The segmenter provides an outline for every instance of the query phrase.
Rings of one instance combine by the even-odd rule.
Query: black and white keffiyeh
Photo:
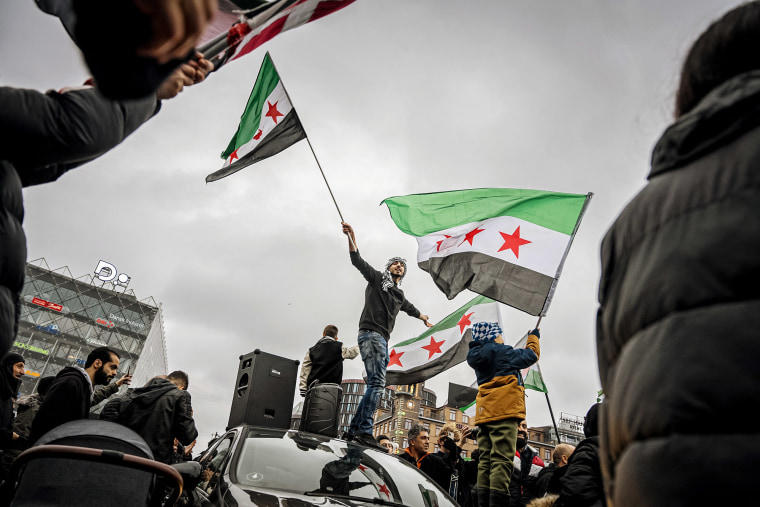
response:
[[[387,262],[383,274],[383,279],[381,284],[383,292],[387,292],[389,288],[393,287],[395,284],[393,280],[392,276],[389,271],[390,266],[396,262],[401,262],[404,267],[404,273],[399,280],[398,285],[400,285],[403,278],[407,272],[407,263],[405,259],[400,257],[391,257]]]

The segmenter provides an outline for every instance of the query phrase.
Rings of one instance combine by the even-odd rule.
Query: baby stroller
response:
[[[59,426],[42,436],[35,444],[16,459],[0,492],[0,506],[27,507],[101,505],[117,505],[121,507],[172,506],[182,493],[183,479],[179,472],[171,466],[153,460],[152,452],[143,439],[135,432],[118,424],[97,420],[77,420]],[[164,496],[164,485],[172,489],[169,496]]]

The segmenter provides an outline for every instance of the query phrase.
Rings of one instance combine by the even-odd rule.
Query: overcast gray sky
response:
[[[203,178],[223,164],[219,157],[236,128],[266,49],[271,53],[347,221],[355,227],[361,255],[379,269],[389,256],[401,255],[412,262],[404,287],[408,299],[436,322],[475,296],[468,291],[449,301],[416,265],[416,241],[396,229],[381,201],[390,196],[478,187],[524,188],[595,194],[569,255],[552,306],[542,323],[541,362],[554,412],[584,415],[599,389],[594,336],[600,241],[614,218],[645,181],[652,146],[670,121],[679,65],[687,48],[710,21],[740,2],[715,0],[539,1],[360,0],[327,18],[285,33],[163,105],[161,112],[112,152],[52,183],[24,190],[29,260],[44,256],[52,269],[67,265],[75,277],[91,273],[101,258],[133,277],[130,285],[140,300],[151,295],[163,305],[170,368],[190,373],[194,409],[202,440],[226,426],[239,356],[256,349],[300,360],[328,322],[337,325],[344,343],[355,344],[365,282],[351,265],[337,215],[306,141],[218,182],[206,185]],[[88,73],[57,20],[38,11],[31,0],[15,0],[0,7],[0,85],[46,89],[81,84]],[[465,363],[428,382],[443,403],[449,380],[467,385],[475,379]],[[513,341],[535,325],[536,318],[506,307],[505,335]],[[528,424],[551,424],[543,394],[528,391]],[[424,324],[401,313],[390,345],[422,333]],[[359,360],[345,362],[345,377],[359,377],[363,366]]]

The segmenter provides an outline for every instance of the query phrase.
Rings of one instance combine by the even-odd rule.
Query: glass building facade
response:
[[[154,376],[167,373],[167,359],[161,307],[151,298],[138,301],[133,291],[98,280],[89,275],[75,279],[66,267],[51,271],[43,258],[27,264],[18,332],[12,350],[24,355],[26,374],[22,381],[21,395],[32,394],[40,377],[53,376],[66,366],[79,365],[83,367],[90,350],[100,346],[107,346],[115,350],[120,356],[119,377],[129,369],[133,375],[132,386],[141,386]]]

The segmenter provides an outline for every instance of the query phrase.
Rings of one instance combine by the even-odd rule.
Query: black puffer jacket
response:
[[[26,256],[26,241],[22,225],[24,215],[22,187],[53,181],[70,169],[102,154],[114,147],[159,110],[155,96],[136,101],[116,102],[105,99],[94,89],[75,90],[64,93],[50,92],[45,94],[30,90],[0,87],[0,357],[8,351],[16,335],[20,308],[19,295],[24,283]]]
[[[617,506],[726,505],[728,492],[744,492],[754,479],[753,463],[760,454],[760,428],[746,410],[760,405],[760,338],[760,301],[758,287],[760,273],[760,70],[738,76],[712,91],[699,105],[668,128],[654,150],[649,182],[620,215],[603,241],[597,336],[600,377],[606,397],[602,414],[601,457],[609,499]]]
[[[588,412],[585,419],[584,428],[585,439],[581,441],[571,455],[559,481],[560,487],[559,497],[555,503],[555,507],[607,507],[604,491],[599,456],[599,444],[598,429],[600,404],[595,404]]]
[[[144,387],[132,390],[122,397],[109,401],[101,413],[100,419],[116,422],[128,427],[141,435],[151,449],[156,460],[170,465],[173,453],[173,441],[176,437],[182,445],[187,445],[197,438],[198,433],[192,415],[191,398],[189,393],[179,389],[170,381],[160,378],[154,378]]]

